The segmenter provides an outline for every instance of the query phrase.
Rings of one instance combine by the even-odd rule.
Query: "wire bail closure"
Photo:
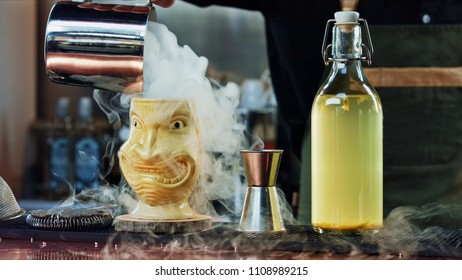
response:
[[[362,24],[365,30],[367,44],[361,44],[362,48],[366,51],[366,56],[358,58],[346,59],[334,59],[333,57],[329,57],[328,50],[333,48],[331,43],[327,45],[327,41],[330,28],[331,24],[336,24],[336,19],[331,19],[327,21],[321,52],[324,62],[326,66],[331,62],[335,61],[342,62],[354,61],[357,60],[366,61],[369,66],[372,62],[372,56],[374,51],[368,25],[366,19],[359,18],[357,23],[351,23],[353,24],[357,24],[361,25]]]

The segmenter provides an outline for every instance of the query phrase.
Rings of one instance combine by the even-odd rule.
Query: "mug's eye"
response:
[[[170,129],[180,129],[184,127],[185,126],[184,122],[180,120],[175,120],[177,121],[173,121],[170,125]]]
[[[140,120],[136,118],[132,120],[132,127],[135,128],[140,128],[142,127],[142,123],[139,121]]]

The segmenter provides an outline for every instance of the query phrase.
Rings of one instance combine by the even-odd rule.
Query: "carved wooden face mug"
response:
[[[200,166],[198,160],[201,152],[199,137],[199,131],[191,104],[186,100],[154,99],[133,98],[131,103],[130,114],[131,129],[129,138],[122,146],[119,151],[120,166],[125,178],[130,186],[136,193],[138,197],[138,205],[131,214],[135,217],[162,219],[184,219],[192,216],[196,213],[190,206],[188,200],[196,185],[199,175]]]

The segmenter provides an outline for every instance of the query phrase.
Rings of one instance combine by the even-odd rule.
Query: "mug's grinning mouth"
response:
[[[131,164],[131,169],[139,173],[148,174],[159,175],[163,175],[166,177],[171,177],[176,176],[179,172],[183,172],[186,167],[187,164],[183,162],[179,163],[175,163],[174,165],[176,166],[168,167],[163,167],[159,168],[153,167],[147,167],[139,165],[139,166]],[[173,175],[171,176],[166,176],[168,175]]]
[[[151,166],[147,167],[146,165],[138,164],[133,163],[125,154],[121,154],[121,162],[125,167],[124,177],[128,177],[127,180],[137,184],[143,183],[149,181],[149,183],[156,183],[163,187],[170,188],[183,184],[184,181],[188,180],[191,175],[192,169],[188,159],[188,157],[183,157],[179,156],[171,158],[171,159],[156,163],[155,166]]]
[[[172,168],[165,168],[161,169],[153,168],[146,168],[134,166],[128,168],[135,172],[140,173],[146,176],[152,176],[150,177],[160,183],[169,184],[173,184],[181,182],[186,176],[188,172],[188,167],[187,163],[183,162],[180,167]],[[176,176],[172,178],[168,177]],[[171,176],[166,176],[170,174]]]

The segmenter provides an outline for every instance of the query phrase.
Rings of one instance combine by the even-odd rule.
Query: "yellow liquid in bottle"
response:
[[[336,95],[330,94],[317,95],[312,112],[312,223],[315,228],[321,231],[329,230],[340,231],[376,230],[381,228],[383,223],[383,155],[382,148],[383,138],[382,125],[383,116],[379,98],[366,94],[349,95],[341,93]]]

